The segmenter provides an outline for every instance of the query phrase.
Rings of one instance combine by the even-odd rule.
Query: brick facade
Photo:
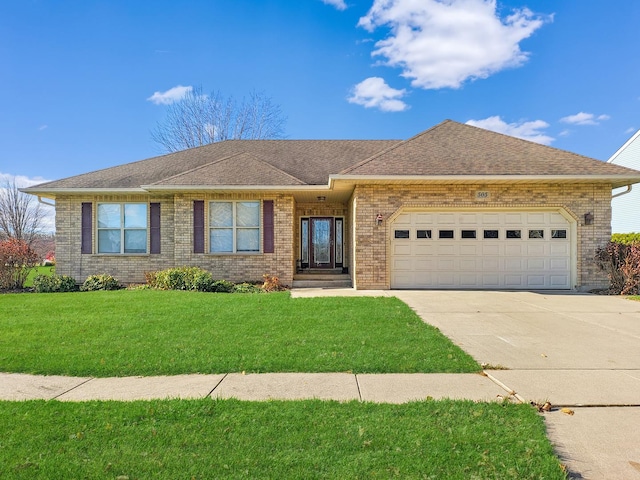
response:
[[[231,193],[227,194],[195,193],[160,196],[148,195],[104,196],[57,196],[56,201],[56,256],[58,273],[71,276],[81,283],[90,274],[109,273],[125,283],[143,283],[145,272],[180,266],[198,266],[212,272],[214,277],[234,281],[261,281],[263,274],[277,275],[284,284],[291,285],[300,253],[300,218],[313,216],[344,217],[344,264],[349,270],[357,289],[390,289],[390,221],[405,208],[457,209],[508,208],[563,208],[576,222],[577,288],[583,290],[607,286],[606,274],[597,268],[594,258],[596,248],[607,243],[610,237],[611,207],[611,187],[599,184],[436,185],[398,185],[371,184],[357,185],[348,203],[297,203],[293,195],[283,194]],[[220,255],[193,253],[193,200],[203,200],[205,204],[205,219],[208,219],[208,202],[212,200],[274,200],[274,253]],[[161,206],[161,253],[140,255],[81,254],[81,202],[93,202],[93,252],[97,251],[95,227],[98,202],[159,202]],[[490,191],[490,199],[475,200],[477,190]],[[593,225],[584,225],[584,215],[590,211],[594,217]],[[205,221],[205,253],[209,250],[208,220]],[[384,218],[382,225],[376,225],[375,218],[379,212]]]
[[[577,271],[576,286],[580,291],[608,286],[606,274],[597,267],[594,257],[596,249],[609,241],[611,232],[611,189],[609,185],[595,184],[573,185],[564,184],[472,185],[371,185],[356,185],[350,204],[355,226],[355,240],[353,248],[354,267],[353,280],[357,289],[390,289],[390,222],[403,208],[468,209],[497,208],[501,209],[518,208],[531,209],[552,207],[562,208],[576,221],[577,249]],[[491,192],[488,199],[476,200],[475,192],[480,190]],[[584,225],[584,215],[590,211],[594,217],[593,225]],[[376,225],[375,218],[379,212],[385,220],[381,226]]]

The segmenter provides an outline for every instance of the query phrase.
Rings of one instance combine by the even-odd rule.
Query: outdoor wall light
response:
[[[381,225],[383,221],[383,217],[381,213],[378,213],[376,217],[376,225],[379,226]]]
[[[317,201],[320,202],[325,202],[326,200],[326,196],[317,196]]]
[[[593,224],[594,216],[591,212],[589,212],[584,214],[584,223],[585,225],[589,225]]]

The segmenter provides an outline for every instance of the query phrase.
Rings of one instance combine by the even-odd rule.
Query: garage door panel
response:
[[[391,226],[391,288],[483,288],[492,289],[507,288],[518,289],[571,288],[572,247],[570,222],[557,212],[532,211],[494,211],[490,212],[406,212],[398,216]],[[394,229],[409,230],[409,238],[394,239]],[[439,238],[442,230],[453,230],[453,238]],[[418,231],[432,231],[430,238],[418,238]],[[542,238],[529,238],[529,230],[541,230],[534,235]],[[513,231],[522,233],[519,238],[506,238],[513,237]],[[468,231],[475,231],[475,238],[467,238],[474,235]]]

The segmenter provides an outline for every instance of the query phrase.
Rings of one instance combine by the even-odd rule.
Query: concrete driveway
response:
[[[555,407],[565,407],[574,413],[570,416],[558,408],[544,414],[549,437],[573,478],[604,479],[640,479],[640,303],[617,297],[554,292],[418,291],[394,291],[394,295],[408,304],[428,323],[435,326],[487,368],[492,379],[513,391],[524,401],[549,402]]]

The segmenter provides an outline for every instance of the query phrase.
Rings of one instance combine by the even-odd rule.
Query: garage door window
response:
[[[461,238],[464,239],[476,239],[476,230],[462,230],[461,233]]]
[[[440,230],[439,233],[439,239],[453,239],[454,237],[454,231],[452,230]]]
[[[554,239],[566,239],[567,237],[567,231],[563,229],[559,230],[555,230],[555,229],[551,231],[552,235],[550,236]]]
[[[395,230],[394,234],[396,239],[408,239],[410,238],[409,231],[410,230]]]
[[[420,239],[431,239],[432,237],[432,231],[430,230],[417,230],[417,238]]]
[[[520,239],[521,237],[521,230],[507,230],[506,233],[506,238],[509,239]]]
[[[544,230],[540,229],[536,229],[534,230],[529,230],[529,239],[543,239],[544,237]]]
[[[499,237],[499,231],[497,230],[484,230],[484,239],[498,239]]]

